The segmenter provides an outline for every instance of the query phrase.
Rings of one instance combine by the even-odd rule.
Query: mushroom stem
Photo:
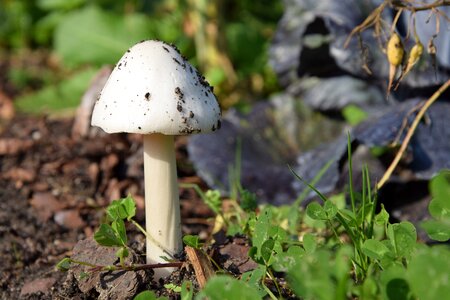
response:
[[[157,133],[144,135],[143,139],[144,147],[144,167],[145,189],[145,203],[147,242],[147,264],[167,262],[162,257],[171,258],[182,251],[181,228],[179,198],[176,165],[174,141],[174,137]],[[155,271],[155,278],[167,277],[175,269],[171,268],[163,268]]]

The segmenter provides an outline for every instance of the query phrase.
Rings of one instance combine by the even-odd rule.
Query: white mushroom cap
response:
[[[220,108],[212,89],[201,74],[172,46],[160,41],[148,40],[136,44],[125,53],[115,67],[102,91],[93,111],[91,125],[100,127],[108,133],[123,132],[147,134],[154,133],[159,133],[167,135],[182,135],[194,133],[215,131],[220,128]]]

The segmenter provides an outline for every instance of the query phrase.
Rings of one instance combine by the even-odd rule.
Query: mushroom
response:
[[[136,44],[125,53],[115,67],[94,106],[91,124],[99,127],[108,133],[126,132],[142,134],[144,147],[145,207],[147,239],[147,263],[157,263],[166,262],[166,258],[172,258],[182,251],[181,228],[179,200],[174,141],[174,136],[215,131],[220,128],[221,110],[211,87],[205,79],[180,53],[177,48],[161,41],[147,40]],[[166,277],[172,272],[173,268],[155,269],[155,278]]]

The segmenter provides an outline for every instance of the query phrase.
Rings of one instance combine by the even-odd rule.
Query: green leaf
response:
[[[434,220],[429,220],[422,222],[421,225],[427,233],[430,238],[437,241],[444,242],[448,241],[450,238],[450,222],[446,222]]]
[[[245,211],[255,211],[258,205],[257,204],[257,197],[255,193],[250,192],[246,190],[241,190],[240,193],[240,204],[241,208]]]
[[[323,208],[326,213],[329,220],[333,219],[336,215],[337,213],[337,209],[336,205],[332,202],[328,200],[324,203],[324,204]]]
[[[185,244],[186,245],[199,250],[202,245],[202,243],[200,243],[199,238],[197,235],[186,235],[184,236],[183,237],[183,241]]]
[[[292,262],[286,266],[288,271],[283,271],[287,273],[287,279],[290,287],[300,299],[347,299],[348,295],[350,280],[350,270],[353,259],[354,249],[347,245],[343,245],[337,250],[330,251],[329,249],[317,249],[316,251],[292,257]]]
[[[436,219],[446,219],[450,220],[450,210],[444,206],[447,204],[442,202],[444,201],[439,201],[438,198],[435,198],[430,201],[428,208],[429,211],[431,216]],[[449,198],[447,199],[450,199],[450,195]],[[446,201],[449,202],[450,202],[450,201]]]
[[[221,300],[253,300],[262,299],[257,290],[244,282],[233,278],[233,277],[221,275],[217,275],[219,276],[212,277],[207,283],[203,290],[197,295],[196,299]]]
[[[243,229],[241,225],[242,224],[236,223],[230,223],[227,228],[226,234],[227,236],[231,236],[238,235],[243,233]]]
[[[95,75],[95,71],[92,69],[88,69],[74,74],[62,82],[50,85],[34,93],[24,95],[17,98],[14,103],[15,105],[20,111],[33,114],[56,112],[62,111],[66,109],[75,109],[79,105],[81,97],[87,88],[91,79]]]
[[[430,190],[434,200],[437,202],[439,202],[442,208],[446,209],[448,214],[450,214],[450,200],[449,202],[450,196],[450,170],[443,170],[431,180],[430,185]]]
[[[253,234],[252,242],[253,246],[259,249],[265,241],[269,238],[270,234],[269,233],[271,226],[272,211],[270,209],[266,208],[265,208],[256,219],[255,228]]]
[[[328,200],[334,203],[338,209],[344,209],[346,206],[346,201],[344,193],[338,193],[340,194],[336,194],[329,197]]]
[[[128,221],[135,216],[136,212],[136,205],[134,200],[129,194],[127,197],[120,200],[121,204],[121,205],[124,209],[126,213],[126,217]]]
[[[442,171],[431,180],[430,185],[430,190],[433,198],[428,207],[430,213],[434,220],[428,220],[421,223],[421,225],[432,239],[439,241],[444,242],[450,239],[450,171]]]
[[[59,24],[65,18],[66,14],[64,11],[56,10],[58,11],[53,11],[40,18],[37,20],[34,28],[33,35],[36,40],[38,44],[46,45],[51,44],[53,33],[55,29]]]
[[[135,300],[156,300],[158,299],[154,293],[154,292],[147,290],[140,293],[133,298]]]
[[[272,256],[274,250],[275,242],[274,240],[269,238],[269,239],[264,242],[261,246],[261,255],[267,266],[267,262],[272,258]]]
[[[222,204],[220,191],[216,190],[209,190],[205,193],[205,197],[203,199],[208,206],[217,214],[219,214],[221,210],[221,206]]]
[[[354,256],[354,248],[349,245],[343,245],[338,248],[335,258],[333,268],[335,279],[336,277],[338,281],[337,294],[344,295],[347,293],[347,282],[350,276],[351,262]],[[345,297],[340,298],[344,299]],[[335,298],[338,299],[338,297]]]
[[[345,120],[351,125],[356,125],[367,119],[368,115],[364,110],[355,105],[348,105],[342,110],[342,114]]]
[[[267,267],[263,265],[259,265],[257,268],[251,271],[245,272],[241,277],[241,281],[245,282],[250,286],[254,288],[258,291],[260,297],[264,297],[267,293],[264,288],[263,288],[261,283],[267,271]]]
[[[260,214],[257,219],[255,224],[254,229],[252,240],[252,244],[254,248],[252,254],[254,255],[253,258],[258,261],[262,254],[261,252],[262,246],[267,240],[271,239],[277,242],[283,242],[286,238],[287,234],[280,226],[272,225],[273,215],[273,207],[267,206]],[[279,243],[275,243],[274,247],[278,249],[281,247]]]
[[[429,205],[429,211],[432,216],[437,219],[445,219],[450,221],[450,171],[443,171],[437,175],[431,180],[430,184],[430,188],[433,198]]]
[[[315,220],[327,220],[328,218],[326,211],[323,208],[320,204],[316,202],[312,202],[307,206],[306,211],[307,215],[311,218]]]
[[[250,248],[248,252],[248,256],[257,263],[263,265],[264,265],[264,260],[259,256],[258,251],[259,248],[255,246],[250,247]]]
[[[264,44],[268,42],[254,26],[249,26],[246,24],[239,22],[229,23],[225,27],[225,34],[228,52],[232,59],[233,63],[242,74],[251,74],[261,69],[261,65],[265,64],[265,51],[260,50],[264,48]]]
[[[180,294],[181,300],[189,300],[193,299],[194,287],[193,289],[192,283],[188,281],[184,281],[181,287],[181,296]]]
[[[299,246],[293,245],[294,246],[290,246],[286,252],[278,253],[274,258],[274,262],[271,267],[276,271],[279,272],[287,272],[287,270],[291,268],[299,259],[305,255],[305,250]]]
[[[86,63],[94,63],[98,65],[115,63],[131,45],[133,45],[139,41],[150,37],[150,21],[146,16],[137,13],[120,15],[111,13],[104,11],[93,5],[69,13],[56,29],[54,37],[54,46],[57,53],[63,60],[67,66],[76,66]]]
[[[270,266],[272,264],[274,260],[273,256],[277,253],[281,253],[282,249],[281,244],[277,241],[270,238],[269,239],[265,241],[262,245],[260,250],[261,256],[262,257],[264,261],[266,266]]]
[[[119,219],[125,219],[129,220],[133,217],[135,216],[136,208],[135,202],[131,196],[126,196],[128,197],[117,200],[112,201],[112,203],[108,206],[106,210],[107,214],[111,221],[113,221]]]
[[[71,263],[71,259],[66,257],[57,263],[56,268],[60,271],[61,271],[65,272],[69,270]]]
[[[117,257],[121,259],[121,261],[125,258],[129,256],[129,252],[127,248],[125,247],[121,247],[115,252],[117,253],[115,253]]]
[[[182,287],[178,285],[171,283],[167,283],[169,284],[164,284],[164,287],[167,289],[176,293],[180,293],[182,289]]]
[[[381,266],[386,269],[394,265],[398,264],[398,260],[396,256],[396,252],[395,251],[394,246],[391,240],[387,239],[383,240],[381,240],[381,242],[388,250],[389,248],[389,252],[386,252],[380,262]]]
[[[103,246],[112,247],[117,246],[121,247],[123,245],[121,240],[117,237],[116,232],[107,224],[101,224],[99,228],[95,233],[94,236],[94,240],[99,244]]]
[[[315,251],[317,247],[316,239],[312,234],[308,233],[303,236],[303,247],[307,253],[311,253]]]
[[[308,227],[321,230],[326,229],[328,224],[323,220],[318,220],[311,218],[308,214],[304,214],[303,217],[303,223]]]
[[[117,219],[117,220],[112,222],[111,227],[113,229],[120,240],[123,246],[126,246],[127,242],[127,238],[125,225],[123,220],[121,219]]]
[[[418,299],[435,300],[446,299],[450,293],[449,277],[450,263],[450,250],[446,247],[428,247],[422,246],[411,260],[408,266],[407,273],[409,284],[414,294]]]
[[[411,289],[407,280],[406,275],[406,269],[402,266],[396,265],[381,271],[379,283],[381,291],[382,299],[388,299],[392,300],[403,299],[408,300],[413,298],[411,295]]]
[[[408,258],[412,251],[413,251],[416,244],[417,236],[416,230],[413,224],[409,222],[403,221],[404,222],[393,224],[389,224],[387,234],[394,248],[395,253],[399,257],[403,257]]]
[[[371,258],[380,260],[384,257],[386,253],[390,252],[390,251],[387,246],[386,246],[381,242],[377,240],[372,239],[368,239],[363,243],[362,250],[364,254]]]
[[[359,208],[357,214],[357,222],[359,227],[362,227],[362,225],[365,221],[369,219],[369,217],[373,211],[373,203],[366,203]]]
[[[375,224],[383,226],[387,225],[387,224],[389,220],[389,214],[384,207],[384,206],[385,205],[381,204],[382,207],[380,212],[375,216]]]
[[[361,287],[360,286],[361,292],[361,293],[359,296],[360,299],[378,299],[376,298],[377,292],[377,283],[374,278],[370,277],[366,277]]]
[[[222,66],[215,66],[205,71],[205,74],[204,74],[212,86],[220,85],[223,82],[227,79],[225,71],[224,71]]]
[[[42,9],[45,10],[69,10],[78,7],[86,2],[86,0],[38,0],[37,2],[37,6]]]
[[[287,272],[287,277],[289,285],[296,295],[302,299],[333,299],[334,295],[336,295],[336,281],[333,275],[332,261],[331,252],[324,250],[317,250],[315,252],[305,255],[300,259],[296,260],[295,264],[291,265]]]

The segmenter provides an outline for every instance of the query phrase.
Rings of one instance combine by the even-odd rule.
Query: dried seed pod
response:
[[[404,54],[404,50],[402,42],[398,34],[394,33],[393,33],[388,42],[387,47],[387,57],[390,64],[396,66],[400,65],[402,62]]]
[[[419,60],[423,53],[424,48],[422,44],[421,44],[419,40],[412,48],[409,56],[407,66],[413,66]]]
[[[388,96],[391,89],[394,78],[397,72],[398,67],[400,66],[403,60],[404,50],[402,42],[398,34],[393,33],[390,38],[387,44],[387,49],[386,53],[389,64],[389,81],[388,85],[387,94]]]
[[[422,44],[418,39],[416,43],[413,47],[412,47],[409,53],[407,64],[405,65],[401,75],[397,82],[395,87],[394,90],[396,90],[403,79],[411,70],[417,62],[418,62],[422,55],[424,50],[424,46]]]
[[[404,77],[420,59],[423,53],[424,49],[423,45],[419,42],[421,41],[417,41],[417,42],[411,49],[405,69],[403,74],[402,77]]]

